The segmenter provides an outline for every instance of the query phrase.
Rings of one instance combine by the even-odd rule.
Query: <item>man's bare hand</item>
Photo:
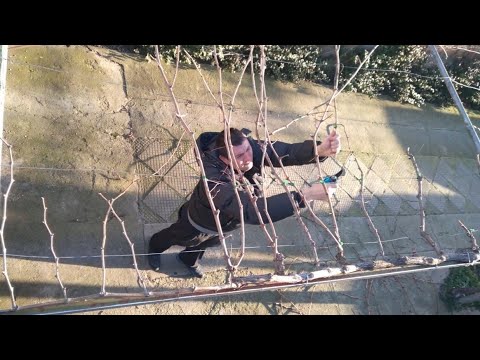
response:
[[[324,184],[314,184],[309,188],[307,188],[302,191],[306,200],[308,201],[311,200],[318,200],[327,201],[329,196],[333,195],[335,192],[337,187],[336,183],[327,183],[329,184],[325,184],[327,190],[327,194],[323,185]]]
[[[323,140],[321,144],[317,146],[318,154],[320,156],[326,157],[329,156],[333,156],[337,154],[341,150],[340,135],[335,132],[337,131],[333,130],[332,131],[324,140]]]

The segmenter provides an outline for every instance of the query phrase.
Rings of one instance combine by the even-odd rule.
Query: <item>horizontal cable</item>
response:
[[[50,256],[20,255],[22,254],[11,254],[7,253],[7,257],[17,258],[36,259],[54,259],[54,257]],[[99,255],[84,255],[82,256],[58,256],[57,259],[77,259],[100,258],[103,256]],[[281,248],[285,248],[289,247],[292,248],[311,248],[311,245],[284,244],[284,245],[279,244],[278,247]],[[393,239],[383,240],[382,243],[393,242],[407,239],[411,238],[407,236],[396,238]],[[373,241],[369,242],[349,243],[344,243],[344,245],[357,245],[374,244],[378,244],[378,241]],[[273,246],[245,246],[245,249],[269,249]],[[132,257],[132,254],[116,254],[112,255],[105,255],[105,258],[110,257]],[[164,253],[136,253],[136,256],[142,256],[155,255],[166,254]],[[337,246],[334,244],[330,245],[324,246],[317,246],[316,249],[325,249],[334,248]],[[457,235],[464,234],[464,232],[460,232],[455,234],[448,234],[440,236],[436,238],[449,236],[452,237]],[[233,247],[229,250],[241,250],[241,247]],[[198,252],[196,249],[191,251],[182,251],[185,252]],[[474,229],[469,229],[475,232],[479,230]],[[405,256],[412,253],[404,253]],[[430,250],[426,250],[423,252],[430,252]],[[1,252],[0,255],[4,255]]]

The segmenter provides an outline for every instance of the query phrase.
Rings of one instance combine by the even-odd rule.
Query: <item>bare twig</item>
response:
[[[334,91],[338,91],[338,81],[340,77],[340,45],[335,45],[336,65],[336,69],[334,83]],[[334,112],[335,128],[337,130],[339,125],[340,126],[344,127],[345,131],[345,136],[347,141],[348,149],[351,149],[348,134],[346,130],[344,125],[338,123],[338,115],[337,110],[336,97],[333,101]],[[329,116],[325,118],[325,121],[329,119],[331,117]]]
[[[278,236],[274,225],[270,215],[268,211],[268,203],[267,198],[263,195],[264,205],[264,211],[270,225],[270,226],[272,232],[272,236],[267,230],[264,226],[263,229],[267,235],[268,240],[269,239],[273,246],[274,257],[275,271],[276,274],[285,274],[285,262],[284,264],[285,256],[279,251],[278,244]],[[262,173],[264,176],[264,162],[266,151],[266,146],[263,150],[262,161]],[[262,182],[261,187],[262,185],[262,193],[265,194],[265,182]]]
[[[108,222],[111,210],[111,209],[110,205],[106,213],[103,223],[103,233],[101,249],[102,274],[102,285],[100,293],[101,297],[106,295],[105,285],[106,287],[106,276],[105,255],[105,251],[107,236],[107,222]]]
[[[58,301],[21,307],[15,313],[23,314],[34,313],[59,313],[80,312],[97,307],[116,307],[134,303],[138,304],[144,301],[152,302],[156,300],[160,301],[177,300],[185,298],[201,297],[209,295],[226,295],[234,293],[269,290],[280,287],[303,286],[309,286],[332,281],[331,277],[340,277],[345,278],[346,274],[357,272],[359,276],[385,276],[396,272],[385,270],[380,273],[374,274],[367,270],[398,267],[405,268],[405,265],[418,265],[415,267],[436,267],[446,261],[470,264],[477,264],[480,260],[480,254],[474,252],[470,249],[459,249],[447,253],[446,260],[440,258],[418,257],[404,257],[392,259],[390,263],[383,261],[375,261],[357,264],[353,267],[349,265],[343,268],[343,272],[333,268],[322,269],[322,272],[304,273],[294,276],[262,275],[234,278],[232,283],[225,285],[202,287],[192,287],[151,293],[148,297],[139,293],[108,293],[103,296],[98,294],[70,299],[69,303]],[[0,313],[11,313],[11,309]],[[348,278],[353,280],[354,276]]]
[[[356,70],[349,79],[345,83],[340,90],[335,90],[334,93],[330,99],[322,103],[314,108],[314,110],[328,103],[327,108],[324,112],[324,117],[328,110],[329,106],[332,101],[346,88],[355,77],[365,63],[371,56],[376,49],[377,49],[378,45],[376,45],[365,58],[360,64]],[[276,133],[281,130],[288,128],[292,124],[301,119],[312,115],[313,111],[312,111],[292,121],[287,125],[275,130],[270,134],[272,135]],[[339,71],[339,67],[337,67],[336,71]],[[336,85],[338,88],[338,83]],[[321,120],[324,121],[325,119]]]
[[[219,78],[219,88],[220,108],[222,113],[224,125],[224,141],[226,145],[228,158],[231,161],[229,165],[232,178],[232,184],[239,208],[241,233],[241,251],[237,262],[232,269],[233,270],[237,268],[243,259],[245,252],[245,223],[244,219],[243,206],[236,184],[235,173],[236,173],[235,168],[238,168],[238,164],[234,155],[233,146],[231,142],[230,129],[231,119],[234,106],[234,102],[246,70],[253,58],[253,46],[250,47],[250,55],[245,65],[240,74],[238,82],[231,99],[228,116],[227,115],[225,109],[225,105],[223,97],[223,90],[222,73],[217,54],[216,47],[215,45],[213,54],[217,69]],[[247,193],[250,199],[256,207],[256,198],[253,198],[247,187]],[[240,182],[244,180],[242,172],[238,174]]]
[[[233,155],[233,148],[230,137],[230,128],[231,118],[234,107],[235,98],[242,81],[246,69],[252,60],[253,46],[251,46],[250,55],[240,75],[239,80],[232,96],[229,106],[229,112],[228,117],[225,110],[225,104],[223,98],[222,74],[216,50],[216,46],[214,46],[213,54],[219,77],[219,99],[215,98],[213,93],[200,70],[200,66],[196,62],[186,51],[187,55],[194,64],[202,79],[207,90],[217,103],[222,113],[224,125],[224,140],[226,145],[228,158],[230,159],[230,171],[232,175],[232,185],[238,202],[240,216],[241,238],[241,250],[236,264],[228,268],[231,271],[235,270],[240,264],[243,259],[245,252],[245,227],[243,211],[243,206],[236,186],[234,165],[237,165],[235,157]],[[226,256],[230,259],[229,262],[231,262],[230,254],[226,252]],[[239,174],[240,182],[242,179],[242,174]]]
[[[380,45],[375,45],[372,49],[366,56],[363,60],[359,65],[355,72],[352,75],[342,87],[334,96],[334,98],[338,96],[350,83],[355,77],[363,66],[370,58],[373,53],[378,47]]]
[[[260,47],[261,51],[261,68],[260,74],[261,84],[260,88],[261,92],[261,99],[259,99],[257,94],[254,75],[252,77],[252,81],[254,92],[259,110],[257,121],[257,137],[260,142],[259,130],[258,130],[260,119],[264,120],[263,121],[265,141],[260,143],[262,150],[262,174],[265,175],[264,162],[266,159],[273,174],[285,190],[291,203],[295,213],[295,218],[311,243],[315,259],[315,264],[318,265],[319,261],[316,249],[316,245],[307,227],[300,216],[300,209],[293,199],[289,189],[277,173],[270,158],[266,152],[268,145],[276,157],[286,176],[287,180],[291,183],[281,161],[272,144],[268,131],[266,102],[267,102],[265,82],[264,80],[265,66],[265,62],[264,47]],[[275,260],[276,273],[280,274],[284,274],[284,256],[278,250],[278,245],[275,245]],[[275,237],[273,241],[277,244],[277,239],[275,231],[273,229]],[[266,233],[268,238],[269,236],[268,231]],[[253,65],[252,67],[252,74],[253,72]],[[295,189],[300,192],[298,188]]]
[[[420,233],[423,238],[433,247],[439,256],[442,256],[443,252],[442,251],[437,244],[426,230],[425,211],[423,201],[423,188],[422,184],[423,180],[423,177],[420,171],[414,156],[410,153],[410,149],[408,146],[407,151],[407,156],[411,159],[417,175],[418,185],[418,192],[417,197],[419,201],[420,228]]]
[[[445,55],[445,59],[448,59],[448,54],[445,49],[444,46],[440,45],[438,46],[441,48]]]
[[[275,273],[280,275],[285,273],[285,266],[284,262],[285,256],[279,252],[278,245],[278,236],[274,225],[268,210],[268,202],[265,196],[265,163],[267,147],[265,143],[260,143],[262,151],[261,168],[262,179],[263,179],[261,186],[264,204],[264,211],[269,222],[272,233],[272,236],[267,230],[259,213],[258,206],[254,203],[257,213],[257,215],[261,223],[261,227],[271,244],[273,248],[275,269]],[[268,99],[266,93],[265,79],[266,61],[264,45],[260,45],[260,68],[259,72],[261,96],[259,100],[257,92],[255,80],[253,62],[251,64],[252,80],[252,84],[259,111],[256,122],[256,135],[258,140],[260,140],[260,134],[259,132],[260,122],[263,118],[264,136],[268,138],[267,113],[268,115],[267,107]]]
[[[222,106],[211,90],[211,89],[202,73],[200,69],[200,66],[193,58],[188,52],[188,51],[184,49],[184,51],[187,56],[192,62],[195,66],[200,75],[205,86],[207,90],[214,100],[220,109]]]
[[[290,191],[285,183],[281,178],[274,168],[273,164],[269,156],[266,156],[267,161],[275,178],[276,178],[289,196],[288,196],[295,212],[295,216],[297,221],[306,235],[311,244],[314,256],[316,266],[320,265],[320,260],[319,260],[315,242],[312,237],[309,231],[300,214],[300,209],[293,199],[293,197]],[[304,203],[307,207],[317,223],[319,223],[327,232],[331,236],[336,240],[334,236],[322,220],[318,218],[311,208],[300,189],[299,189],[295,183],[291,182],[283,165],[281,160],[273,146],[273,145],[269,138],[266,138],[267,142],[272,152],[276,157],[286,178],[287,182],[293,185],[295,189],[302,197]]]
[[[477,156],[477,162],[479,170],[479,175],[480,173],[480,154],[477,154],[476,158]]]
[[[448,46],[442,45],[444,46],[441,46],[443,50],[443,47],[449,48],[456,49],[464,51],[473,53],[478,54],[480,55],[480,52],[476,51],[461,47],[452,46]]]
[[[234,278],[234,282],[239,286],[244,286],[247,284],[284,284],[309,283],[316,280],[330,278],[360,272],[376,270],[380,270],[397,267],[416,266],[436,267],[446,262],[464,263],[473,264],[480,262],[480,254],[474,252],[470,249],[458,249],[454,251],[445,251],[441,257],[415,256],[385,257],[380,260],[373,260],[365,261],[340,267],[327,267],[313,272],[288,275],[256,275]]]
[[[331,104],[336,98],[346,87],[354,78],[357,74],[361,68],[370,57],[379,45],[376,45],[365,58],[361,63],[354,73],[347,81],[340,90],[334,89],[333,93],[327,103],[325,111],[316,128],[313,140],[313,144],[316,162],[318,171],[321,179],[325,175],[320,165],[319,155],[316,140],[318,136],[321,124],[325,121],[327,112]],[[335,238],[339,250],[336,257],[341,263],[345,263],[345,259],[343,251],[342,243],[336,218],[334,209],[331,200],[329,195],[327,199],[330,209],[334,228]],[[339,78],[339,65],[336,68],[336,77]],[[324,188],[325,193],[328,193],[325,183],[322,183]],[[334,85],[338,86],[337,81]]]
[[[327,199],[329,206],[332,218],[334,229],[334,235],[332,234],[334,239],[337,244],[338,249],[337,258],[340,262],[345,262],[344,253],[342,243],[340,236],[335,214],[331,200],[329,193],[328,195],[328,190],[324,182],[322,182],[325,194],[327,194]],[[315,140],[313,143],[315,149],[317,168],[319,172],[321,178],[323,178],[323,171],[321,168],[319,160],[318,149]],[[316,137],[319,129],[320,123],[316,131],[314,139]],[[310,210],[310,206],[308,205],[308,206]],[[312,212],[313,214],[313,209]]]
[[[160,174],[160,172],[168,163],[174,156],[181,144],[183,137],[186,133],[184,130],[175,148],[169,158],[165,161],[161,167],[152,174],[152,176],[162,176],[165,174]]]
[[[221,242],[225,257],[227,261],[229,270],[234,268],[226,246],[225,238],[220,221],[219,216],[220,210],[216,209],[216,208],[210,193],[206,175],[200,151],[196,142],[195,133],[190,128],[183,118],[187,115],[181,113],[179,105],[172,87],[168,80],[162,64],[161,63],[157,44],[155,47],[157,64],[160,70],[165,83],[168,89],[176,110],[176,116],[182,126],[188,133],[191,137],[193,141],[195,156],[201,172],[201,177],[206,195],[212,212],[217,229],[220,242]]]
[[[174,87],[178,72],[179,66],[179,62],[181,49],[181,45],[177,45],[176,48],[176,63],[174,76],[172,81],[171,85],[172,89]]]
[[[265,174],[264,165],[264,161],[267,160],[273,174],[285,190],[291,203],[295,213],[295,218],[311,243],[315,260],[315,265],[319,265],[320,262],[318,256],[315,242],[312,237],[300,214],[300,210],[284,181],[280,177],[276,171],[270,158],[266,153],[267,145],[271,149],[284,173],[288,182],[292,184],[284,167],[281,159],[276,152],[273,144],[270,139],[270,135],[268,131],[267,118],[267,109],[266,105],[267,101],[265,81],[264,82],[265,64],[264,46],[260,46],[261,55],[260,59],[261,65],[260,74],[261,84],[260,88],[261,92],[261,99],[258,98],[255,82],[255,78],[252,74],[252,83],[255,96],[259,110],[257,121],[257,137],[262,148],[262,174]],[[284,262],[284,256],[278,250],[278,246],[275,245],[275,265],[277,274],[283,274],[285,269]],[[265,142],[261,142],[258,129],[260,119],[264,120],[263,121]],[[294,184],[295,189],[300,193],[305,203],[307,203],[298,187]],[[277,237],[272,223],[272,228],[275,238],[274,237],[275,244],[277,244]],[[266,232],[267,236],[270,239],[268,232]],[[254,73],[252,64],[252,73]],[[325,229],[327,227],[322,223]]]
[[[472,250],[478,253],[479,249],[476,238],[475,237],[471,231],[471,230],[466,227],[459,219],[458,221],[459,223],[462,228],[466,231],[467,235],[471,240],[472,244]]]
[[[368,61],[371,56],[376,49],[377,49],[378,45],[374,45],[376,46],[374,47],[360,64],[356,70],[352,75],[346,82],[342,87],[340,90],[334,92],[334,93],[330,99],[322,103],[314,108],[314,110],[328,103],[329,104],[346,88],[355,77],[360,70],[362,68],[366,61]],[[278,129],[271,133],[272,136],[274,134],[281,130],[288,128],[291,124],[301,119],[309,116],[312,115],[312,111],[294,120],[290,123],[285,126]],[[324,114],[328,112],[329,105],[327,105],[327,109],[323,112]],[[324,118],[322,121],[326,120]]]
[[[340,45],[335,45],[336,66],[334,81],[334,92],[338,91],[338,83],[340,75]],[[335,98],[333,103],[334,111],[335,129],[337,129],[338,123],[338,118],[337,111],[336,100]]]
[[[268,136],[266,140],[272,152],[275,156],[286,179],[295,189],[301,196],[310,214],[316,223],[320,225],[335,242],[338,250],[338,258],[343,262],[343,247],[342,245],[328,227],[314,212],[308,201],[305,198],[302,191],[298,188],[296,184],[291,181],[286,171],[280,158]],[[300,210],[293,200],[291,193],[283,181],[275,170],[270,158],[266,156],[267,161],[271,168],[272,173],[289,195],[290,200],[294,209],[297,220],[307,235],[308,238],[312,245],[315,258],[315,264],[318,266],[320,262],[317,254],[316,245],[309,232],[300,215]]]
[[[10,160],[10,181],[6,191],[3,195],[3,209],[2,224],[0,230],[0,236],[2,244],[3,260],[3,268],[2,272],[7,282],[8,287],[10,292],[12,307],[15,311],[18,307],[16,303],[14,292],[14,289],[11,284],[8,274],[7,265],[7,250],[5,244],[5,240],[4,235],[5,225],[7,217],[7,207],[8,197],[10,193],[12,186],[15,181],[13,177],[13,166],[14,164],[13,159],[12,146],[5,140],[1,137],[1,141],[7,146],[9,150]]]
[[[280,127],[273,131],[268,134],[272,136],[281,131],[287,129],[298,121],[307,117],[308,117],[322,113],[323,115],[323,111],[315,111],[317,108],[325,104],[327,102],[324,102],[305,114],[298,117],[292,120],[284,126]],[[332,115],[328,115],[330,116],[326,118],[328,118]]]
[[[336,66],[334,81],[334,90],[336,91],[338,90],[338,86],[340,71],[340,59],[339,55],[340,51],[340,45],[335,45]]]
[[[119,198],[124,195],[133,184],[139,180],[136,177],[121,193],[114,198],[110,200],[106,200],[105,198],[102,193],[99,193],[100,196],[105,199],[109,205],[109,207],[106,213],[105,218],[103,222],[103,233],[101,250],[102,268],[102,285],[100,295],[105,296],[107,291],[105,290],[106,284],[106,275],[105,256],[105,252],[107,236],[107,223],[109,219],[110,212],[114,211],[112,206],[115,201]],[[124,231],[124,236],[126,233],[125,229],[121,220],[120,221]],[[134,262],[136,267],[136,261],[134,255]],[[127,240],[131,244],[129,240],[127,235]],[[138,274],[138,267],[137,270]]]
[[[98,194],[106,201],[109,206],[109,209],[114,215],[120,223],[122,227],[122,233],[129,244],[131,249],[133,259],[133,263],[135,270],[137,274],[137,280],[139,284],[143,289],[145,295],[148,296],[149,292],[145,284],[145,282],[140,272],[139,271],[136,259],[134,247],[133,243],[130,239],[127,233],[124,220],[121,219],[113,207],[113,203],[122,195],[126,192],[131,185],[136,181],[134,180],[121,195],[113,199],[109,200],[101,193]],[[103,287],[103,292],[105,289]]]
[[[68,300],[66,289],[63,284],[60,277],[59,270],[59,259],[56,254],[54,248],[54,235],[48,225],[47,220],[47,209],[44,197],[41,197],[43,206],[44,208],[44,218],[43,222],[50,236],[50,245],[51,251],[54,257],[56,265],[55,277],[56,277],[62,290],[65,301],[67,302]]]
[[[339,91],[335,88],[330,98],[327,103],[325,111],[322,117],[318,123],[315,132],[313,139],[313,144],[315,156],[317,167],[319,173],[320,179],[324,177],[325,174],[321,168],[320,163],[317,143],[316,140],[318,136],[321,124],[326,120],[326,115],[329,108],[332,103],[336,98],[354,78],[364,64],[370,57],[379,45],[376,45],[365,58],[361,63],[352,76],[347,81]],[[342,243],[336,218],[334,209],[329,195],[328,198],[328,202],[330,209],[334,228],[335,238],[339,248],[339,251],[336,257],[341,262],[345,262],[345,259],[342,246],[341,247]],[[340,68],[338,64],[336,68],[336,73],[335,77],[338,78],[339,76],[339,70]],[[325,193],[328,193],[325,183],[322,183],[324,188]],[[334,86],[338,87],[338,81],[336,81]],[[339,47],[335,49],[339,51]]]
[[[355,156],[355,161],[361,174],[361,180],[360,178],[361,186],[360,190],[361,202],[361,206],[364,214],[367,219],[368,224],[371,231],[377,239],[380,248],[380,252],[382,256],[386,256],[385,255],[384,249],[382,243],[383,241],[369,214],[367,210],[365,205],[364,194],[364,174],[362,169],[356,157]]]

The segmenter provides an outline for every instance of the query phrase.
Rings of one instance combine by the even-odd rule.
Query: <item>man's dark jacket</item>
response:
[[[220,210],[220,221],[223,231],[231,231],[240,226],[240,211],[235,193],[232,184],[232,178],[229,166],[222,162],[219,158],[218,150],[215,149],[215,143],[219,133],[214,132],[201,133],[197,140],[197,144],[200,150],[206,175],[213,199],[216,208]],[[313,145],[313,140],[307,140],[302,143],[290,144],[277,141],[272,145],[285,166],[309,164],[315,162],[315,155]],[[203,181],[199,181],[194,190],[189,202],[188,209],[191,220],[195,223],[210,230],[217,231],[214,219],[205,191]],[[273,222],[286,218],[294,214],[294,209],[286,193],[267,197],[268,211]],[[256,173],[260,173],[262,154],[262,150],[258,142],[250,137],[247,137],[253,151],[253,168],[243,175],[253,184],[252,176]],[[247,194],[239,188],[239,194],[243,206],[244,220],[246,224],[259,224],[259,220],[254,208]],[[268,223],[264,209],[264,203],[263,199],[256,202],[264,223]],[[267,153],[275,167],[281,166],[272,151],[268,146]],[[305,207],[298,192],[290,191],[301,207]],[[326,157],[319,157],[320,161],[324,161]]]

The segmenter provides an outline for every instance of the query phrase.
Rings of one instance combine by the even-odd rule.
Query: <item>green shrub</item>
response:
[[[430,103],[440,106],[448,106],[454,103],[437,69],[426,50],[426,46],[408,45],[384,45],[379,46],[346,90],[365,94],[372,96],[384,95],[401,102],[420,106],[426,103]],[[326,54],[320,45],[266,45],[265,50],[267,61],[266,75],[278,80],[295,82],[302,80],[306,80],[321,84],[333,86],[336,59],[331,54]],[[480,87],[480,60],[475,60],[470,57],[462,58],[453,58],[446,64],[447,70],[453,79],[467,86]],[[218,45],[217,50],[222,68],[234,72],[242,69],[249,55],[249,45]],[[340,57],[342,68],[339,83],[340,87],[350,77],[368,52],[362,46],[340,51]],[[214,65],[212,45],[182,45],[198,63]],[[456,85],[459,95],[466,107],[480,111],[480,91]],[[145,55],[150,52],[154,56],[154,47],[150,45],[123,45],[113,47],[119,50],[136,52]],[[159,50],[165,61],[175,63],[175,45],[159,45]],[[255,70],[259,67],[259,51],[257,46],[254,52],[254,60]],[[180,58],[182,64],[192,63],[182,51]]]
[[[449,311],[459,310],[463,308],[472,307],[480,310],[480,302],[474,302],[466,304],[461,304],[457,301],[456,290],[464,288],[476,288],[480,287],[480,267],[463,267],[450,269],[449,274],[440,288],[440,299],[446,304]]]
[[[415,76],[411,73],[427,76],[433,76],[436,69],[430,69],[427,65],[429,58],[423,47],[410,45],[404,46],[395,45],[397,46],[380,46],[366,63],[364,67],[368,69],[380,69],[380,71],[361,70],[352,82],[347,88],[347,90],[358,92],[372,96],[385,95],[389,96],[395,100],[420,106],[424,104],[426,100],[432,101],[435,100],[436,88],[443,82],[424,77]],[[350,78],[360,62],[360,55],[356,54],[354,57],[350,57],[345,65],[348,66],[342,75],[342,79]],[[367,52],[365,50],[362,59],[366,56]],[[387,69],[390,71],[381,71]]]

